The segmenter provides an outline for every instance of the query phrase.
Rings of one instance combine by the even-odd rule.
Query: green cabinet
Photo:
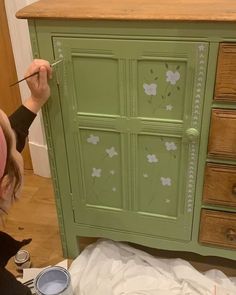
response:
[[[219,256],[235,259],[235,251],[231,241],[229,247],[201,243],[199,236],[200,225],[204,229],[204,220],[200,218],[202,210],[224,211],[224,207],[212,207],[202,201],[205,169],[208,159],[207,150],[212,107],[236,109],[235,102],[215,104],[213,100],[219,46],[223,42],[236,42],[235,32],[233,24],[211,23],[196,23],[170,22],[106,21],[38,19],[34,18],[29,21],[30,32],[34,58],[40,57],[52,61],[62,59],[63,62],[57,65],[51,86],[52,96],[43,111],[46,132],[64,255],[74,257],[79,253],[78,238],[83,236],[90,237],[102,237],[116,240],[132,242],[152,247],[177,251],[190,251],[204,255]],[[235,165],[236,159],[232,157],[226,164]],[[236,208],[230,208],[232,215],[231,220],[235,217]]]

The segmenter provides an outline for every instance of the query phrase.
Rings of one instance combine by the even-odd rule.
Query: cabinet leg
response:
[[[77,236],[76,235],[72,236],[72,235],[68,238],[67,243],[67,257],[72,259],[76,258],[79,254],[80,253],[79,244],[79,240]]]

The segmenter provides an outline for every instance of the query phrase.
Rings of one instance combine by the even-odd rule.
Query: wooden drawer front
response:
[[[215,100],[232,101],[236,101],[236,43],[222,43],[219,49],[218,64],[216,80],[215,93]]]
[[[214,204],[218,204],[228,206],[232,206],[236,207],[236,166],[223,165],[211,164],[207,164],[205,172],[205,181],[204,186],[203,199],[204,203]]]
[[[229,158],[236,158],[236,110],[223,110],[213,109],[212,114],[211,120],[210,137],[209,135],[208,153],[211,155],[221,156]]]
[[[202,210],[200,230],[199,242],[203,243],[212,244],[219,246],[225,247],[232,248],[236,249],[236,213],[228,213],[209,210]]]

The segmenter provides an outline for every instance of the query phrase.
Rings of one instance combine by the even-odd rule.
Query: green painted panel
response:
[[[137,144],[138,148],[137,156],[138,176],[138,186],[137,190],[138,194],[137,203],[137,210],[148,214],[149,213],[165,216],[167,218],[168,216],[177,218],[178,216],[179,195],[181,184],[181,176],[180,178],[181,165],[180,161],[181,157],[181,140],[177,138],[149,135],[139,135]]]
[[[120,114],[119,105],[119,77],[118,64],[117,60],[109,58],[105,58],[101,55],[89,56],[84,56],[76,55],[72,56],[73,70],[73,74],[75,78],[75,89],[80,113],[98,113],[103,114],[107,113],[112,114]]]
[[[122,174],[121,165],[121,148],[120,137],[115,133],[95,130],[91,131],[83,130],[80,133],[81,138],[80,145],[82,151],[81,156],[81,162],[83,169],[84,177],[84,184],[85,192],[83,196],[86,205],[91,206],[101,206],[115,208],[122,208],[122,197],[121,172]]]
[[[138,114],[142,117],[151,117],[171,119],[183,120],[183,110],[185,101],[186,73],[186,62],[181,61],[163,60],[154,59],[152,60],[144,60],[138,61]]]

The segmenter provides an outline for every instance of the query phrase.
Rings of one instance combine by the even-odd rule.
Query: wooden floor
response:
[[[25,179],[20,201],[15,204],[8,216],[4,230],[10,234],[16,239],[20,240],[29,238],[33,239],[31,243],[25,247],[30,253],[32,263],[34,267],[42,267],[55,264],[63,260],[61,245],[58,226],[52,184],[50,179],[44,178],[34,175],[29,171],[25,173]],[[227,275],[236,277],[236,262],[215,257],[211,258],[202,257],[198,255],[178,252],[179,253],[173,252],[156,250],[134,245],[154,255],[165,257],[179,257],[187,260],[200,271],[205,271],[214,268],[220,269]],[[82,249],[95,240],[85,238],[81,240],[80,248]],[[8,263],[7,267],[12,273],[17,274],[12,258]]]

